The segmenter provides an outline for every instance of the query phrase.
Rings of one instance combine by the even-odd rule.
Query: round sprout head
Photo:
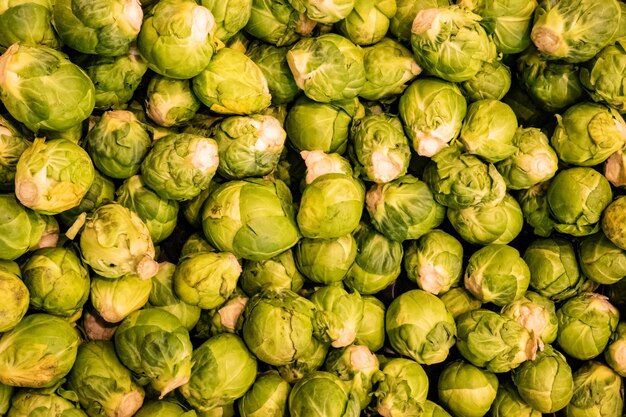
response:
[[[161,75],[178,79],[189,79],[201,73],[213,57],[215,49],[214,33],[216,28],[215,19],[210,11],[191,0],[166,0],[159,2],[152,8],[143,21],[137,40],[137,46],[142,55],[146,60],[150,69]]]
[[[463,269],[463,248],[461,244],[456,238],[441,230],[433,230],[423,235],[419,240],[410,242],[405,252],[404,259],[404,265],[409,279],[417,283],[420,288],[436,295],[448,291],[459,283]]]
[[[90,115],[95,105],[95,91],[93,83],[88,76],[81,68],[74,64],[61,52],[44,46],[13,44],[0,58],[0,98],[8,111],[13,117],[35,133],[41,130],[54,131],[63,131],[78,125]]]
[[[469,417],[478,417],[486,415],[496,397],[499,384],[496,375],[489,371],[485,370],[463,361],[458,360],[447,364],[439,376],[437,389],[439,398],[442,404],[456,416]]]
[[[557,342],[563,351],[572,357],[582,360],[593,359],[602,353],[608,344],[613,333],[617,327],[620,315],[619,310],[611,304],[607,297],[591,292],[585,292],[568,300],[557,310],[558,326]]]
[[[95,174],[93,164],[86,151],[77,144],[68,140],[62,139],[48,140],[36,139],[32,145],[24,151],[18,162],[15,178],[15,194],[22,204],[43,214],[56,214],[79,205],[81,201],[93,183]]]
[[[530,273],[529,268],[516,249],[507,245],[492,244],[480,249],[472,254],[465,269],[464,286],[478,299],[484,303],[490,302],[500,306],[510,303],[522,297],[528,288],[530,280]]]
[[[496,47],[479,22],[481,17],[460,6],[452,6],[420,10],[416,15],[411,28],[411,44],[417,63],[430,73],[438,77],[451,82],[460,82],[469,80],[476,75],[485,61],[493,61],[496,57]]]
[[[433,364],[443,362],[448,356],[450,348],[455,344],[457,330],[454,319],[441,300],[434,295],[422,290],[411,290],[401,295],[392,301],[386,313],[386,331],[391,345],[397,352],[410,357],[422,364]]]

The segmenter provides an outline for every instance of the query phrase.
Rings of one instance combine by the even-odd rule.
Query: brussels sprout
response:
[[[140,2],[136,0],[55,0],[53,11],[53,25],[62,42],[79,52],[104,56],[118,56],[126,54],[129,50],[131,44],[137,37],[142,26],[143,12]]]
[[[296,264],[299,271],[313,282],[326,285],[343,280],[354,261],[357,255],[357,244],[351,233],[337,238],[323,239],[313,239],[305,238],[301,239],[295,247],[294,254]]]
[[[77,206],[91,185],[94,179],[94,168],[88,154],[79,145],[64,139],[48,140],[36,139],[30,147],[23,152],[17,164],[15,178],[15,194],[23,205],[41,213],[53,215]]]
[[[571,417],[603,416],[618,417],[623,411],[623,405],[622,378],[607,366],[599,362],[591,361],[586,363],[574,373],[574,382],[573,395],[572,399],[565,409],[565,417]]]
[[[546,345],[542,351],[538,352],[536,358],[523,364],[513,372],[513,381],[521,398],[534,409],[544,413],[553,413],[564,408],[570,401],[572,397],[573,382],[572,371],[565,358],[561,353],[553,349],[550,345]]]
[[[226,42],[234,36],[239,31],[244,28],[250,17],[252,6],[252,0],[229,0],[225,1],[215,0],[201,0],[200,4],[209,10],[213,15],[216,23],[215,36],[223,42]]]
[[[621,85],[621,81],[626,75],[626,51],[623,45],[617,42],[613,45],[608,45],[603,49],[590,61],[580,69],[580,80],[582,84],[589,93],[590,97],[596,102],[605,103],[622,113],[626,112],[626,95]],[[623,3],[619,3],[622,10],[621,19],[624,19],[624,12]]]
[[[501,100],[505,97],[511,86],[511,69],[500,61],[495,60],[491,62],[485,62],[475,76],[464,82],[460,85],[464,95],[468,100],[472,102],[486,99]]]
[[[80,337],[75,328],[67,321],[61,318],[46,314],[30,314],[24,318],[11,330],[2,334],[0,340],[0,383],[13,386],[37,388],[54,386],[66,376],[75,363]]]
[[[298,40],[301,34],[304,35],[310,34],[315,27],[316,23],[294,9],[288,0],[252,0],[252,8],[250,17],[244,29],[249,34],[256,38],[279,47],[292,44]]]
[[[617,327],[620,315],[618,309],[611,304],[606,296],[589,292],[580,294],[568,300],[557,310],[558,326],[558,332],[557,341],[565,353],[577,359],[584,360],[592,359],[601,354],[610,341],[610,337]]]
[[[146,115],[153,121],[159,125],[164,127],[179,126],[191,120],[200,108],[201,104],[192,91],[190,82],[187,80],[181,80],[167,77],[156,74],[151,78],[147,88]]]
[[[422,364],[434,364],[443,362],[448,356],[450,348],[455,344],[456,332],[455,321],[443,302],[434,295],[422,290],[410,290],[395,298],[390,304],[386,314],[386,331],[391,345],[396,352],[409,357]]]
[[[92,276],[91,280],[90,301],[94,308],[103,319],[110,323],[119,323],[126,317],[133,312],[142,308],[148,302],[152,287],[151,279],[143,279],[134,274],[127,274],[120,278],[114,280],[97,276]]]
[[[504,306],[501,311],[502,316],[513,319],[530,332],[533,337],[540,339],[539,346],[542,347],[541,343],[549,344],[555,341],[557,336],[558,324],[554,302],[547,298],[537,293],[528,290],[522,297]]]
[[[71,62],[63,53],[47,47],[13,44],[0,58],[0,99],[10,114],[32,131],[37,132],[41,129],[55,131],[66,130],[80,123],[90,115],[95,106],[95,91],[93,83],[83,70]]]
[[[533,233],[538,236],[549,237],[553,231],[555,223],[551,216],[547,200],[547,191],[551,182],[549,180],[537,184],[527,189],[520,192],[517,197],[519,203],[526,223],[533,228]]]
[[[356,334],[355,343],[359,345],[366,345],[373,353],[379,350],[384,346],[385,340],[385,318],[386,308],[384,304],[374,296],[362,295],[363,309],[363,317],[357,329]]]
[[[0,115],[0,146],[3,150],[0,156],[0,190],[13,191],[15,184],[15,174],[18,161],[23,152],[31,145],[31,142],[7,120]]]
[[[291,387],[274,369],[265,373],[258,375],[252,386],[237,403],[239,414],[243,417],[283,417],[286,413],[288,397]]]
[[[584,238],[580,241],[579,248],[579,258],[581,271],[589,279],[599,284],[611,285],[619,281],[626,276],[626,253],[620,248],[616,246],[601,232]]]
[[[356,417],[360,415],[360,408],[359,399],[350,391],[349,386],[333,374],[327,372],[317,371],[307,375],[296,383],[289,394],[288,407],[289,413],[291,417],[325,416],[328,417]],[[323,393],[324,400],[320,401],[320,393]]]
[[[216,141],[209,138],[187,133],[170,134],[156,141],[141,164],[141,170],[142,178],[145,184],[163,198],[180,201],[188,200],[194,198],[203,190],[209,187],[210,182],[218,167],[218,149]]]
[[[602,230],[607,238],[615,245],[621,249],[626,250],[626,231],[624,227],[624,207],[626,204],[626,196],[620,196],[610,203],[604,212],[603,215],[601,224]]]
[[[122,184],[116,191],[116,201],[125,207],[135,212],[145,224],[154,243],[160,242],[166,238],[173,232],[176,225],[179,206],[178,202],[174,200],[168,200],[160,197],[153,191],[146,187],[139,175],[135,175],[125,180]]]
[[[353,176],[353,171],[352,167],[347,159],[336,153],[332,153],[328,154],[322,151],[317,150],[313,151],[302,151],[300,154],[306,166],[306,174],[304,178],[304,184],[301,185],[301,188],[310,184],[319,177],[328,174],[340,174],[348,176]]]
[[[297,269],[292,250],[288,250],[268,260],[254,261],[246,261],[243,266],[240,285],[245,293],[251,296],[265,289],[279,290],[283,288],[289,289],[295,292],[299,291],[302,287],[304,283],[304,278]]]
[[[75,365],[68,376],[68,386],[77,396],[81,405],[90,417],[108,416],[131,417],[142,406],[144,399],[144,391],[141,386],[137,385],[132,378],[131,372],[121,363],[116,355],[113,342],[107,341],[91,341],[82,343],[79,347]]]
[[[66,317],[70,317],[81,312],[84,304],[87,300],[90,288],[90,280],[88,272],[78,256],[73,250],[68,248],[57,247],[40,249],[36,251],[23,263],[21,268],[24,282],[28,288],[30,296],[30,304],[32,308],[51,314]]]
[[[344,280],[347,287],[362,294],[375,294],[387,287],[400,275],[401,271],[403,252],[402,244],[391,240],[376,231],[365,223],[361,222],[353,234],[357,245],[357,255]]]
[[[252,260],[262,260],[271,258],[283,252],[296,244],[300,236],[295,220],[291,192],[281,180],[272,181],[260,179],[248,179],[224,183],[212,192],[204,206],[202,220],[204,233],[210,243],[219,250],[232,252],[237,257]]]
[[[6,332],[13,328],[22,320],[28,309],[30,297],[28,288],[22,280],[19,266],[15,262],[1,260],[0,263],[0,293],[4,294],[3,302],[0,306],[0,332]]]
[[[460,140],[468,153],[476,155],[488,161],[494,163],[507,158],[514,154],[517,149],[512,142],[518,126],[517,119],[512,109],[506,104],[500,101],[492,99],[486,99],[477,101],[469,105],[460,134]]]
[[[254,115],[250,116],[235,116],[226,118],[216,125],[211,137],[218,143],[219,164],[217,171],[221,176],[230,179],[242,179],[250,177],[261,177],[269,174],[277,167],[286,137],[286,133],[279,120],[272,116],[262,115]]]
[[[521,298],[527,290],[530,280],[530,272],[527,265],[520,255],[518,250],[510,246],[502,244],[491,244],[474,252],[469,259],[464,275],[464,286],[478,299],[484,303],[490,302],[499,306],[503,306]]]
[[[498,172],[493,164],[483,162],[476,156],[461,152],[457,145],[443,150],[433,157],[424,170],[423,179],[429,186],[434,194],[435,200],[446,207],[460,209],[465,208],[498,205],[506,196],[506,187],[504,179]]]
[[[353,395],[357,396],[360,402],[360,407],[363,411],[372,400],[373,392],[372,388],[374,383],[380,376],[379,361],[376,355],[370,351],[367,346],[357,345],[351,345],[344,348],[330,351],[327,358],[324,366],[324,370],[333,373],[348,384]]]
[[[463,361],[455,361],[446,365],[440,375],[438,381],[438,395],[441,403],[457,417],[483,417],[489,410],[496,397],[499,384],[498,379],[491,371],[484,370]]]
[[[299,359],[304,358],[314,352],[318,345],[313,335],[318,333],[315,322],[317,313],[315,305],[310,301],[289,290],[261,292],[252,297],[246,306],[244,314],[243,337],[250,350],[259,360],[275,366],[288,365]]]
[[[246,53],[257,65],[261,69],[267,81],[269,91],[272,97],[272,103],[276,105],[292,103],[300,91],[292,74],[287,61],[287,53],[290,48],[284,47],[278,47],[257,42],[254,42],[247,48]]]
[[[253,384],[257,373],[257,361],[248,350],[240,337],[232,334],[222,334],[210,338],[193,351],[193,363],[190,381],[180,388],[180,392],[193,407],[200,411],[207,411],[230,404],[244,395]]]
[[[520,0],[512,1],[490,0],[475,1],[469,0],[461,0],[456,2],[482,17],[481,23],[492,37],[498,52],[505,54],[515,54],[523,51],[530,45],[531,41],[530,36],[534,11],[537,6],[537,0]]]
[[[152,400],[154,401],[145,402],[141,408],[137,412],[134,417],[196,417],[196,413],[194,410],[186,411],[182,406],[177,403],[159,400]]]
[[[458,284],[463,270],[463,248],[461,244],[456,238],[441,230],[432,230],[415,241],[409,242],[404,254],[404,265],[408,278],[417,284],[419,288],[434,294],[445,293]]]
[[[260,68],[248,57],[244,53],[228,48],[221,48],[211,59],[209,63],[192,81],[192,88],[197,98],[212,111],[221,114],[250,114],[259,113],[268,107],[271,101],[271,96],[266,78]]]
[[[157,308],[148,308],[132,313],[124,319],[115,333],[114,339],[116,352],[121,362],[137,376],[140,383],[149,384],[160,393],[160,398],[189,381],[192,364],[192,347],[188,331],[176,316]]]
[[[417,239],[441,224],[444,219],[446,209],[434,200],[432,193],[426,184],[411,175],[405,175],[389,183],[374,185],[366,194],[366,206],[373,226],[380,232],[392,240],[400,242],[411,239]]]
[[[604,357],[608,365],[617,373],[622,377],[626,376],[626,322],[621,321],[618,324],[616,329],[612,335],[610,342],[604,352]]]
[[[365,188],[359,180],[349,175],[341,173],[327,173],[319,176],[304,188],[296,220],[301,233],[306,238],[338,238],[353,231],[358,226],[364,206],[365,194]]]
[[[40,392],[32,390],[23,390],[16,393],[11,400],[11,407],[6,415],[9,417],[24,417],[40,415],[44,416],[75,417],[87,417],[87,414],[67,399],[57,394]]]
[[[504,178],[508,189],[516,190],[523,189],[527,189],[535,185],[550,179],[556,174],[559,160],[554,150],[550,147],[547,136],[538,128],[528,128],[518,127],[512,140],[512,145],[517,148],[512,155],[501,161],[496,164],[496,168]]]
[[[418,155],[430,157],[436,154],[446,147],[449,142],[456,138],[461,129],[463,120],[466,115],[467,109],[466,101],[457,85],[446,81],[433,78],[423,78],[412,82],[399,99],[399,114],[402,120],[406,134],[411,141],[412,147]]]
[[[555,231],[575,236],[584,236],[597,232],[600,227],[600,217],[611,201],[612,197],[611,187],[607,179],[592,168],[580,167],[564,169],[556,175],[550,183],[546,196],[550,211],[555,221]],[[604,230],[609,238],[609,234]]]
[[[115,186],[111,180],[101,174],[96,170],[94,170],[94,179],[91,186],[81,200],[79,205],[60,213],[57,217],[61,220],[62,223],[69,227],[76,221],[79,215],[85,212],[91,212],[101,205],[113,201],[115,197]]]
[[[0,11],[0,49],[7,48],[15,43],[41,45],[57,49],[62,45],[52,25],[52,15],[54,2],[49,0],[15,0],[13,1],[4,3]]]
[[[534,359],[537,349],[537,342],[528,331],[514,320],[492,311],[481,308],[463,314],[456,319],[457,329],[457,347],[462,356],[474,365],[483,367],[492,372],[497,373],[507,372],[516,368],[526,361]]]
[[[238,260],[232,253],[200,252],[181,259],[173,275],[173,280],[175,293],[183,301],[189,304],[198,306],[202,309],[210,309],[215,308],[225,302],[234,291],[242,269]]]
[[[86,136],[86,146],[94,164],[103,174],[113,178],[122,179],[128,178],[136,174],[139,170],[141,163],[151,147],[152,142],[144,126],[135,116],[132,112],[123,110],[107,111]]]
[[[0,207],[2,211],[2,222],[0,222],[0,259],[13,260],[21,256],[30,250],[37,248],[44,237],[44,233],[46,228],[46,222],[45,217],[27,208],[20,204],[14,194],[0,194]]]
[[[351,123],[355,118],[359,118],[364,110],[357,98],[329,103],[317,103],[302,95],[289,110],[285,122],[285,129],[291,145],[299,151],[308,150],[308,151],[319,150],[329,153],[343,153],[346,149]]]
[[[195,326],[199,319],[201,310],[199,307],[188,304],[183,301],[175,294],[173,278],[176,269],[176,265],[168,262],[163,262],[159,264],[158,273],[151,279],[152,287],[149,298],[149,306],[164,310],[176,316],[189,331]]]
[[[351,151],[357,170],[362,171],[365,179],[378,183],[386,183],[405,175],[408,168],[411,154],[409,145],[399,118],[384,114],[365,116],[354,125],[350,136],[352,147]]]
[[[354,0],[354,9],[342,20],[338,23],[337,28],[340,33],[357,45],[371,45],[381,41],[386,34],[390,24],[390,20],[396,13],[397,9],[396,4],[396,0]]]
[[[561,116],[557,114],[557,125],[551,138],[551,143],[561,161],[569,164],[581,166],[592,166],[602,163],[613,153],[623,148],[626,141],[626,123],[617,111],[600,104],[581,102],[572,106]]]
[[[125,108],[141,82],[144,75],[148,69],[146,61],[140,55],[136,47],[131,46],[129,52],[123,55],[113,57],[97,55],[98,56],[84,56],[77,62],[83,67],[95,86],[95,108],[104,110]]]
[[[290,69],[299,88],[303,89],[306,96],[315,101],[325,103],[332,101],[350,99],[357,96],[365,83],[365,72],[362,50],[347,39],[337,34],[329,33],[313,38],[302,39],[287,52],[287,58]]]
[[[142,279],[148,279],[155,275],[158,269],[158,265],[154,259],[155,255],[155,249],[147,227],[139,217],[132,211],[117,203],[109,203],[100,206],[87,216],[80,238],[80,246],[83,259],[96,273],[106,278],[116,278],[135,273]]]
[[[317,307],[318,313],[315,320],[317,325],[324,329],[324,339],[328,340],[333,348],[339,348],[347,346],[353,343],[356,337],[357,330],[362,320],[364,307],[359,292],[349,293],[340,286],[326,286],[318,289],[309,297],[310,301]]]
[[[531,242],[524,253],[523,257],[530,270],[530,287],[543,296],[555,301],[565,300],[577,294],[585,278],[581,276],[575,252],[572,243],[562,238],[558,238],[538,239]]]
[[[521,231],[524,223],[523,214],[521,208],[517,202],[511,195],[507,193],[502,201],[494,205],[462,208],[449,208],[447,212],[447,217],[455,230],[465,241],[478,245],[497,244],[507,244],[517,237]]]
[[[539,411],[534,409],[523,400],[518,393],[516,387],[512,384],[508,382],[499,384],[495,399],[491,406],[490,415],[494,417],[542,417],[542,413]]]
[[[620,12],[618,1],[614,0],[569,0],[557,2],[542,0],[536,10],[531,34],[531,38],[538,50],[550,59],[560,59],[566,62],[576,63],[586,61],[594,57],[600,50],[611,42],[618,29]]]
[[[144,18],[137,40],[137,46],[142,55],[146,60],[149,68],[161,75],[178,79],[189,79],[200,74],[213,58],[216,45],[214,35],[216,28],[216,23],[213,14],[206,8],[199,5],[194,0],[164,0],[158,2]]]
[[[222,333],[240,333],[243,322],[243,314],[249,298],[239,291],[237,289],[226,302],[217,308],[206,312],[210,319],[210,325],[209,334],[214,335]]]
[[[527,51],[520,55],[516,62],[518,79],[521,87],[544,111],[553,112],[563,109],[581,100],[585,95],[585,91],[579,79],[579,67],[573,64],[569,64],[561,61],[550,61],[532,46]]]
[[[456,287],[439,296],[445,305],[447,310],[449,311],[455,320],[461,315],[468,312],[481,308],[482,302],[474,297],[468,290],[463,287]]]
[[[366,81],[358,95],[367,100],[385,100],[392,99],[404,91],[408,83],[420,74],[422,70],[416,63],[411,51],[395,40],[390,38],[384,38],[378,42],[363,49],[363,55]],[[394,0],[385,0],[385,4],[391,4]]]
[[[425,403],[429,388],[429,380],[426,373],[420,364],[412,360],[404,358],[395,358],[387,361],[382,368],[382,377],[374,394],[377,399],[376,404],[376,409],[380,415],[387,416],[400,416],[421,415],[425,407]]]
[[[459,82],[466,81],[474,77],[481,68],[484,62],[496,60],[496,46],[479,23],[480,16],[458,6],[443,7],[421,10],[416,15],[411,27],[411,44],[417,63],[431,74],[450,82]]]

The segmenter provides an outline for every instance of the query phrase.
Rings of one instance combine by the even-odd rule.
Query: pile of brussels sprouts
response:
[[[428,0],[0,0],[0,415],[11,417],[346,417],[369,416],[398,417],[623,417],[626,365],[626,271],[626,29],[626,2],[617,0]]]

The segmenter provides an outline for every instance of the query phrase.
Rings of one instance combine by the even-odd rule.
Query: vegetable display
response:
[[[626,0],[0,0],[0,417],[625,417],[626,345]]]

